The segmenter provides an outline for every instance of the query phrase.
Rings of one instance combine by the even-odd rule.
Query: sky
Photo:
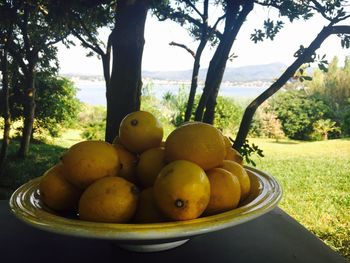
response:
[[[268,40],[255,44],[250,39],[250,35],[257,27],[262,29],[263,21],[268,17],[276,17],[275,11],[262,8],[255,8],[248,16],[239,33],[232,49],[232,53],[239,56],[232,61],[228,62],[227,67],[239,67],[243,66],[273,63],[277,62],[288,65],[294,61],[293,55],[300,45],[308,46],[313,39],[325,24],[325,20],[320,17],[313,18],[309,21],[298,21],[291,23],[285,20],[285,26],[277,35],[274,41]],[[188,46],[194,51],[199,44],[189,36],[185,28],[171,21],[164,21],[160,22],[154,17],[149,14],[146,21],[145,30],[145,42],[142,65],[142,70],[157,71],[185,70],[192,69],[193,63],[193,58],[188,52],[181,48],[168,45],[172,41],[182,43]],[[102,75],[102,62],[95,57],[86,57],[87,50],[81,47],[76,40],[77,46],[67,49],[61,44],[58,45],[58,58],[60,62],[60,73],[64,74],[68,73],[92,75]],[[321,55],[326,54],[326,59],[331,60],[334,56],[338,56],[342,62],[345,56],[350,55],[350,50],[342,49],[339,38],[335,36],[330,36],[316,53]],[[215,50],[208,45],[203,53],[201,63],[202,68],[208,67],[211,58]],[[100,31],[100,39],[107,40],[109,29],[104,29]],[[218,16],[217,10],[213,10],[210,14],[213,18]]]

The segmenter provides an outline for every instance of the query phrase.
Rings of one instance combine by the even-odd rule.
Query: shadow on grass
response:
[[[35,143],[30,145],[29,153],[27,159],[19,159],[16,155],[16,151],[18,150],[19,144],[17,141],[12,141],[9,147],[8,155],[2,176],[0,178],[0,194],[0,199],[8,198],[11,193],[21,185],[27,182],[32,179],[42,175],[46,170],[54,165],[59,162],[59,158],[66,150],[66,148],[55,145],[48,144],[44,143]]]
[[[287,145],[290,144],[290,145],[311,143],[320,142],[338,141],[340,140],[343,141],[350,141],[350,137],[345,137],[347,138],[340,138],[324,140],[299,140],[301,141],[296,140],[288,141],[290,140],[276,141],[271,141],[271,143],[280,144],[284,145],[283,144]]]
[[[285,145],[294,145],[299,144],[299,142],[293,141],[273,141],[270,143]]]

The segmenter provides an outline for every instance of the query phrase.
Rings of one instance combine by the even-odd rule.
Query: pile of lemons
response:
[[[163,129],[161,124],[154,115],[145,111],[135,111],[126,116],[121,123],[118,135],[112,144],[101,141],[86,141],[80,142],[70,147],[62,157],[59,163],[44,173],[39,185],[39,191],[42,202],[48,207],[58,212],[73,211],[83,220],[99,222],[128,223],[151,223],[193,219],[203,216],[218,214],[236,208],[250,193],[250,179],[242,164],[242,156],[231,147],[230,140],[212,125],[199,122],[188,122],[178,127],[163,142]]]

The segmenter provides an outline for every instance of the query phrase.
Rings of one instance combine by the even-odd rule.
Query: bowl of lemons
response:
[[[71,146],[55,165],[46,171],[43,175],[28,182],[17,189],[10,199],[10,207],[15,216],[34,227],[60,234],[111,240],[119,246],[132,251],[147,252],[166,250],[183,244],[192,237],[238,225],[258,217],[268,212],[278,205],[282,195],[281,187],[274,177],[260,170],[243,165],[243,159],[239,153],[232,148],[230,140],[217,129],[211,125],[198,122],[188,122],[175,129],[163,142],[163,126],[151,113],[143,111],[135,111],[126,116],[121,123],[118,134],[112,144],[101,141],[83,141]]]

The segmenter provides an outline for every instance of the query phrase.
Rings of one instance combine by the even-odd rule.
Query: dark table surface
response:
[[[237,263],[244,262],[270,262],[286,263],[293,262],[318,263],[347,262],[344,258],[332,250],[320,240],[279,208],[275,209],[261,217],[240,225],[223,230],[195,237],[183,245],[166,251],[145,253],[132,252],[121,249],[110,241],[75,237],[54,234],[31,227],[14,217],[10,211],[7,200],[0,200],[0,262],[4,263],[13,262],[47,262],[51,263],[58,262],[126,262],[130,263],[139,262],[159,262],[166,263],[175,262],[179,263],[192,262],[200,263],[209,262],[233,262]]]

